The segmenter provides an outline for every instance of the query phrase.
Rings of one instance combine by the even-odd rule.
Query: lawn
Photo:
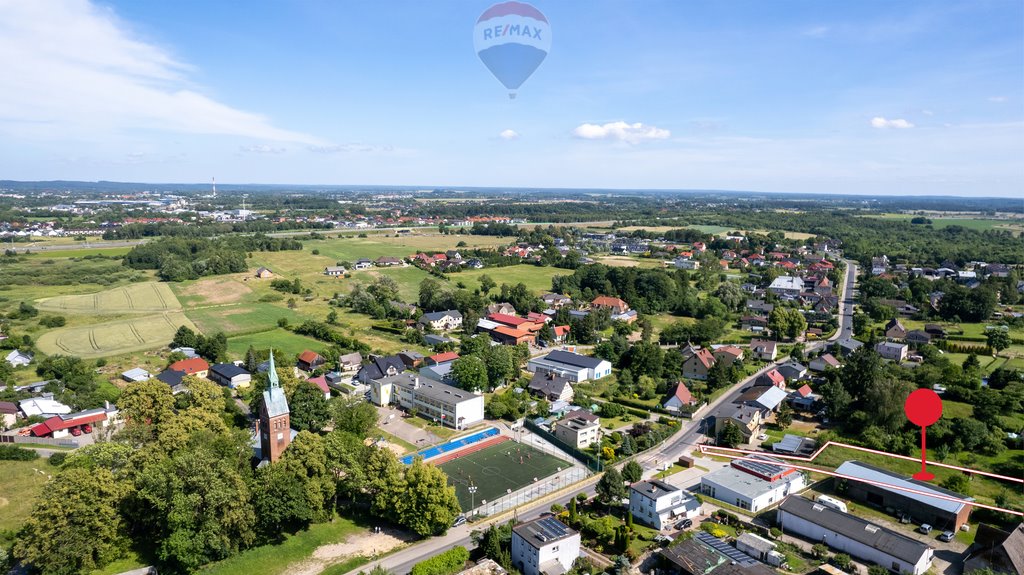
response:
[[[306,530],[293,535],[287,535],[281,544],[263,546],[248,550],[235,556],[202,569],[198,573],[205,575],[282,575],[288,572],[288,567],[311,556],[314,550],[323,545],[338,543],[348,537],[363,532],[364,528],[357,525],[348,519],[338,518],[330,523],[314,524]]]
[[[273,329],[280,318],[284,318],[293,324],[301,323],[302,319],[296,312],[282,305],[277,305],[269,303],[255,303],[242,305],[214,306],[188,309],[185,313],[202,333],[210,335],[222,330],[228,336],[251,333]]]
[[[232,356],[243,357],[250,345],[257,349],[273,348],[275,352],[279,351],[288,356],[296,355],[306,350],[316,350],[324,348],[327,344],[318,340],[291,332],[280,328],[267,331],[228,338],[228,351]]]
[[[484,501],[492,501],[506,494],[508,490],[515,491],[533,483],[535,478],[541,480],[555,473],[561,468],[570,468],[571,464],[528,445],[506,441],[444,463],[439,466],[448,476],[450,485],[454,485],[462,510],[470,510],[473,503],[479,505]],[[474,499],[467,489],[469,485],[474,485],[478,488]]]
[[[470,290],[479,287],[478,278],[483,275],[489,275],[499,286],[503,284],[515,285],[519,283],[525,284],[528,289],[537,294],[551,292],[551,278],[557,275],[571,275],[573,271],[558,268],[537,266],[525,264],[511,266],[488,268],[477,270],[467,270],[449,275],[451,281],[464,283]]]
[[[47,476],[56,472],[56,468],[49,465],[46,458],[41,457],[32,461],[0,461],[0,474],[4,479],[0,483],[0,542],[4,533],[12,533],[18,530],[30,514],[36,497],[44,488]]]

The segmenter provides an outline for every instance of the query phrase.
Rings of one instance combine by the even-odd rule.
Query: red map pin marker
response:
[[[921,471],[913,475],[914,479],[929,481],[935,478],[934,474],[926,471],[926,428],[937,421],[941,417],[943,409],[941,399],[932,389],[918,389],[911,393],[906,400],[904,408],[908,420],[921,427]]]

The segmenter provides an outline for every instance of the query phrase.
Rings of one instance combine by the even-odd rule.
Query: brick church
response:
[[[290,426],[290,411],[284,391],[281,387],[275,367],[273,352],[271,349],[269,360],[268,379],[268,387],[263,393],[263,401],[259,416],[257,431],[259,438],[261,465],[276,462],[290,443],[294,433]]]

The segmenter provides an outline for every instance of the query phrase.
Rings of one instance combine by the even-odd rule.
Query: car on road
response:
[[[80,436],[82,435],[82,431],[79,427],[74,427],[70,429],[70,432],[72,436]]]
[[[950,531],[945,531],[936,538],[941,541],[946,542],[950,542],[955,536],[954,532]]]
[[[686,529],[692,527],[693,523],[691,519],[687,518],[681,521],[677,522],[674,527],[677,530],[681,530]]]
[[[452,526],[453,527],[457,527],[462,525],[466,523],[466,517],[463,515],[459,515],[455,520]]]
[[[82,431],[85,433],[92,433],[93,429],[91,425],[89,424],[84,424],[82,427]]]
[[[919,532],[923,534],[929,534],[932,528],[930,524],[925,523],[925,524],[920,525],[917,530]]]

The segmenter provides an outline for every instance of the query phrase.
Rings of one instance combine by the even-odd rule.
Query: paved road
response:
[[[856,262],[849,260],[844,260],[847,267],[846,272],[846,279],[843,285],[843,290],[839,298],[839,308],[838,312],[839,326],[833,335],[826,340],[814,342],[807,346],[807,351],[814,351],[822,348],[833,342],[843,339],[853,338],[853,314],[854,302],[853,291],[855,287],[857,268]]]

